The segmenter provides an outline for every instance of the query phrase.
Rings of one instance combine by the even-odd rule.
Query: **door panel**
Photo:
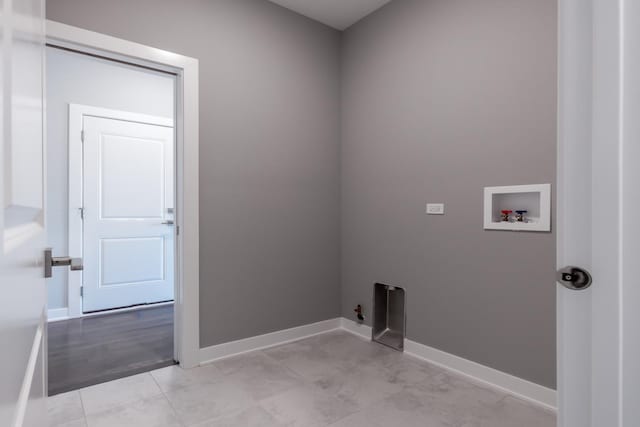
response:
[[[638,117],[640,113],[640,57],[637,53],[640,49],[640,2],[628,2],[624,5],[625,15],[622,24],[624,28],[625,62],[625,88],[624,109],[625,113],[623,133],[625,137],[622,164],[623,174],[622,211],[626,213],[623,217],[622,229],[624,230],[622,242],[623,261],[621,275],[626,279],[623,285],[621,306],[622,314],[621,321],[623,325],[621,357],[623,362],[621,366],[623,374],[621,388],[622,398],[621,405],[623,409],[622,426],[640,425],[640,406],[637,401],[640,394],[640,335],[637,330],[637,325],[640,325],[640,289],[637,278],[637,262],[640,252],[640,225],[634,216],[640,209],[640,198],[638,194],[640,151],[640,121]]]
[[[165,241],[164,237],[150,237],[146,238],[101,239],[100,270],[102,274],[100,286],[112,286],[159,281],[165,280],[165,270],[164,265]],[[131,253],[136,254],[136,258],[129,256]]]
[[[84,221],[83,242],[85,266],[83,274],[83,311],[88,312],[170,300],[174,298],[174,240],[173,211],[173,127],[137,122],[111,117],[83,116],[84,139],[83,156],[84,178]]]
[[[25,426],[43,426],[47,424],[44,403],[44,341],[46,318],[46,291],[43,271],[43,253],[45,248],[44,191],[43,97],[44,9],[41,1],[27,0],[19,1],[3,0],[0,16],[1,46],[0,87],[1,95],[0,133],[2,137],[0,148],[0,285],[3,295],[0,299],[0,342],[3,348],[0,362],[0,425],[16,427]]]
[[[592,272],[592,169],[592,72],[592,1],[576,0],[562,0],[559,4],[560,19],[559,40],[560,63],[558,179],[557,188],[557,267],[580,266]],[[558,425],[569,427],[591,427],[592,363],[591,349],[592,299],[593,288],[577,292],[558,285],[557,290],[558,413]]]
[[[100,141],[100,188],[101,198],[100,202],[101,218],[115,219],[163,218],[166,207],[164,197],[164,180],[165,175],[163,154],[165,141],[126,138],[118,135],[112,135],[104,134]]]

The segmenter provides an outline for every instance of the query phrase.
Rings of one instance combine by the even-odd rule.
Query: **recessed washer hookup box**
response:
[[[400,351],[404,351],[404,344],[406,320],[405,307],[405,289],[398,287],[379,283],[374,284],[374,310],[372,334],[372,340],[379,343]]]

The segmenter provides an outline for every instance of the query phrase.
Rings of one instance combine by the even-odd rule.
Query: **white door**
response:
[[[83,278],[83,311],[88,312],[174,300],[174,242],[173,151],[174,131],[170,120],[158,119],[155,123],[127,120],[127,112],[107,117],[83,116],[84,219],[83,248],[84,267]]]
[[[560,73],[558,191],[558,268],[571,265],[590,271],[593,279],[591,287],[579,291],[558,286],[558,383],[559,425],[563,427],[635,427],[640,425],[640,283],[636,269],[640,255],[640,221],[636,218],[640,204],[640,37],[640,2],[625,0],[561,0],[559,4]]]
[[[0,131],[3,139],[0,148],[0,284],[2,295],[0,299],[0,421],[0,426],[46,426],[44,361],[46,357],[44,342],[46,319],[46,292],[43,266],[45,243],[44,202],[43,85],[44,23],[44,6],[40,0],[2,0],[0,20],[2,62],[0,70],[1,98]]]

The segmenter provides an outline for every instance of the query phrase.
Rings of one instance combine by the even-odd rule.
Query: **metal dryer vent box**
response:
[[[404,350],[405,326],[405,289],[379,283],[374,284],[374,310],[372,334],[372,340],[379,343],[400,351]]]

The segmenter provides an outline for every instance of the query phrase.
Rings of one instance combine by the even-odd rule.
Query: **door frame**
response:
[[[174,119],[105,108],[78,104],[68,104],[68,230],[68,256],[84,258],[83,243],[84,239],[83,220],[77,208],[83,205],[84,171],[83,166],[83,148],[82,133],[84,116],[93,116],[170,127],[174,128],[174,139],[173,150],[175,163],[177,146],[175,142],[176,127]],[[83,279],[83,271],[68,273],[67,297],[68,318],[75,318],[89,316],[93,313],[84,313],[82,305],[83,301],[81,290]],[[179,275],[177,240],[179,233],[174,233],[174,287],[174,297],[180,293],[181,285]],[[175,186],[177,182],[176,168],[174,167],[173,177],[174,193],[174,203],[177,208]],[[177,218],[180,214],[176,208],[173,218]],[[125,308],[112,310],[116,312],[128,309]]]
[[[199,65],[196,59],[95,32],[48,20],[46,24],[46,36],[48,44],[108,59],[176,74],[176,118],[175,123],[176,137],[175,141],[176,151],[176,213],[175,222],[181,233],[176,238],[176,283],[178,291],[175,296],[174,349],[176,359],[184,369],[199,365],[199,171],[199,98],[198,77]]]
[[[591,191],[593,95],[593,6],[591,0],[560,0],[558,4],[558,98],[557,207],[556,247],[557,269],[572,264],[592,271],[591,237],[592,209]],[[557,348],[557,415],[558,427],[591,426],[591,397],[592,389],[591,364],[592,288],[576,292],[556,284]]]

